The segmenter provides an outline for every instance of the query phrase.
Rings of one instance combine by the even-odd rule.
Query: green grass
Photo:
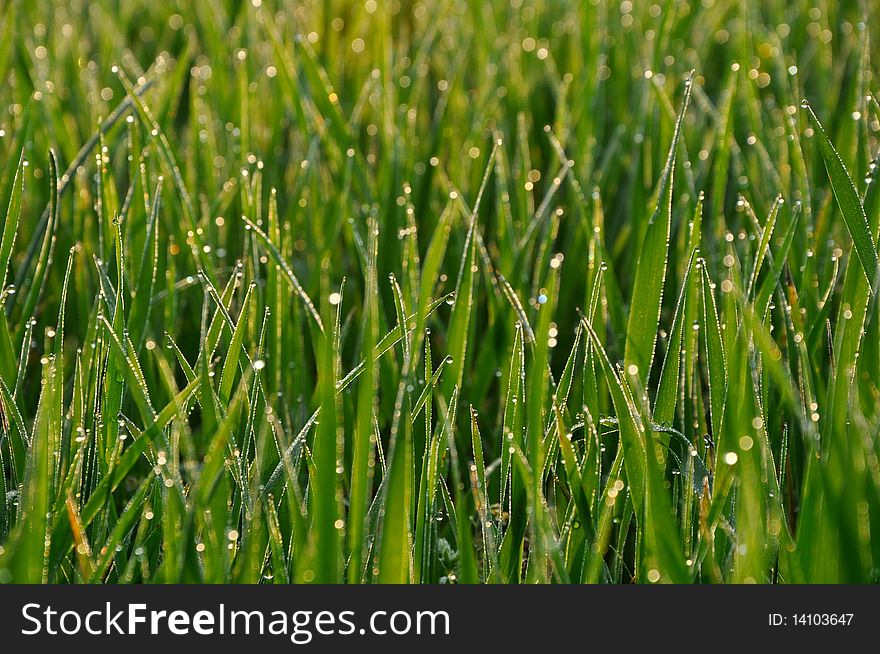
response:
[[[880,581],[880,347],[878,239],[880,188],[873,161],[880,148],[877,49],[868,30],[877,2],[707,0],[695,2],[443,1],[294,2],[205,0],[198,11],[166,2],[11,1],[0,8],[0,289],[0,582],[804,583]]]

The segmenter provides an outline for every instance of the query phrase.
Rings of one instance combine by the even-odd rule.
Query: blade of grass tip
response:
[[[224,325],[228,328],[230,333],[234,332],[235,324],[229,312],[235,292],[240,288],[244,273],[242,261],[238,261],[233,272],[230,276],[222,295],[220,295],[213,283],[199,270],[196,276],[199,283],[203,284],[206,292],[214,301],[215,307],[206,331],[202,336],[202,344],[198,352],[195,368],[201,368],[205,361],[211,362],[222,337]],[[207,312],[207,303],[203,308]]]
[[[777,195],[772,205],[766,222],[761,235],[761,241],[758,247],[752,270],[746,292],[746,297],[752,297],[759,273],[764,260],[769,253],[769,247],[771,238],[774,230],[780,207],[783,202],[782,195]]]
[[[402,290],[395,276],[392,272],[389,277],[392,289],[395,311],[398,323],[402,333],[406,334],[401,340],[404,362],[410,362],[411,356],[411,346],[408,327],[406,323],[406,317],[408,314],[406,308]],[[409,368],[409,364],[405,367]]]
[[[591,338],[587,338],[585,344],[585,351],[582,381],[582,410],[585,418],[587,433],[594,434],[599,417],[600,408],[599,403],[599,383],[596,375],[595,356]],[[596,313],[605,278],[605,271],[602,266],[597,266],[588,302],[588,313],[586,318],[591,324],[596,322]],[[596,465],[600,464],[598,454],[592,446],[590,452],[595,457]],[[595,478],[598,484],[599,471],[597,468]],[[598,440],[596,444],[598,449]]]
[[[496,142],[490,155],[473,207],[468,216],[468,230],[463,249],[455,291],[453,307],[447,335],[448,353],[452,358],[448,375],[444,379],[442,386],[444,395],[450,398],[452,386],[462,387],[468,347],[468,335],[474,302],[475,286],[476,251],[478,235],[479,212],[483,196],[493,169],[493,164],[500,142]]]
[[[539,229],[545,222],[546,217],[549,216],[551,205],[553,198],[564,182],[570,171],[574,162],[566,157],[562,159],[561,163],[548,188],[540,204],[531,219],[524,233],[517,246],[520,251],[524,251],[531,241],[534,236],[536,239]],[[544,132],[548,134],[552,134],[550,125],[544,125]],[[500,140],[496,142],[500,145]]]
[[[187,383],[191,382],[195,379],[196,375],[195,371],[186,359],[185,356],[176,342],[168,332],[165,332],[165,338],[169,347],[173,350],[177,359],[179,365],[184,372]]]
[[[147,323],[149,319],[153,292],[157,275],[159,256],[159,223],[158,216],[161,205],[162,181],[161,176],[157,183],[147,227],[147,233],[140,263],[127,323],[127,327],[133,341],[139,350],[147,334]]]
[[[232,393],[235,374],[242,359],[241,354],[244,347],[244,339],[250,313],[253,305],[252,296],[257,283],[253,282],[249,285],[242,302],[242,308],[235,326],[223,366],[221,374],[219,397],[222,404],[227,406]]]
[[[801,106],[808,111],[808,115],[815,126],[818,143],[825,167],[829,177],[834,195],[851,237],[858,257],[872,290],[876,295],[878,284],[878,268],[880,268],[876,245],[870,229],[867,217],[855,186],[840,157],[808,101],[803,100]]]
[[[440,377],[449,361],[448,359],[444,359],[439,362],[438,367],[434,370],[429,379],[425,382],[425,387],[419,395],[413,406],[412,413],[413,419],[419,416],[422,411],[428,403],[439,382]]]
[[[534,343],[535,337],[533,330],[529,323],[527,315],[517,294],[503,274],[499,272],[495,272],[503,293],[516,314],[517,322],[523,329],[526,343]]]
[[[567,411],[566,407],[574,381],[574,374],[580,360],[580,345],[583,333],[583,327],[578,323],[574,331],[574,339],[561,375],[556,386],[556,391],[559,407],[565,412]],[[548,423],[548,429],[553,426]],[[557,262],[562,259],[556,259]]]
[[[704,193],[700,191],[694,211],[693,218],[688,226],[689,230],[688,238],[687,251],[688,257],[685,261],[686,266],[690,265],[690,259],[699,248],[702,237],[702,229],[704,202]]]
[[[281,268],[290,285],[301,299],[307,311],[322,332],[324,331],[324,326],[320,316],[313,302],[302,286],[291,268],[284,259],[278,249],[272,242],[267,234],[254,223],[245,217],[242,217],[247,226],[258,238],[263,245],[267,252],[277,265]]]
[[[634,366],[642,384],[646,386],[651,371],[658,329],[668,262],[668,250],[671,231],[673,179],[677,148],[684,117],[687,111],[693,79],[689,77],[685,82],[685,90],[681,108],[676,123],[666,162],[658,188],[656,208],[648,224],[636,266],[636,272],[627,330],[624,361],[628,372]]]
[[[107,309],[107,313],[112,316],[115,315],[116,299],[116,290],[107,272],[106,263],[95,254],[93,254],[93,262],[98,275],[99,294],[99,299],[102,300]]]
[[[769,307],[772,295],[780,281],[780,276],[787,260],[790,249],[796,235],[801,212],[796,209],[792,214],[791,221],[778,251],[774,254],[770,272],[757,293],[754,303],[756,314],[760,319],[764,318]]]
[[[419,294],[416,331],[423,332],[428,315],[428,307],[434,292],[452,229],[452,222],[455,214],[454,203],[450,200],[446,204],[433,231],[426,253],[421,263]]]

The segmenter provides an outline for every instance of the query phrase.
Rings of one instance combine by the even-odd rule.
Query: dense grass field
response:
[[[0,306],[0,582],[804,583],[880,581],[880,277],[877,248],[880,190],[873,160],[880,149],[875,0],[542,1],[382,0],[320,2],[120,0],[8,0],[0,5]]]

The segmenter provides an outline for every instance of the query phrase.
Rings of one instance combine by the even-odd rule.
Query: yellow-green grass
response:
[[[873,582],[880,578],[880,374],[877,151],[880,119],[873,23],[877,2],[707,0],[694,2],[368,0],[348,1],[56,2],[11,0],[0,7],[0,267],[0,582],[727,583]]]

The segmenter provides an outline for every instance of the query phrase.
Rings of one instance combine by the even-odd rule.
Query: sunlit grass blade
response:
[[[852,239],[855,250],[868,281],[876,294],[878,284],[877,275],[879,266],[877,248],[869,227],[868,220],[854,184],[841,158],[810,105],[804,101],[803,106],[807,111],[815,127],[818,144],[840,211]]]
[[[685,83],[685,93],[675,127],[666,163],[657,190],[656,208],[648,223],[637,264],[627,331],[625,362],[626,367],[635,366],[644,384],[649,377],[653,360],[668,259],[668,251],[672,218],[672,195],[676,157],[682,124],[689,102],[692,82],[690,78]]]

